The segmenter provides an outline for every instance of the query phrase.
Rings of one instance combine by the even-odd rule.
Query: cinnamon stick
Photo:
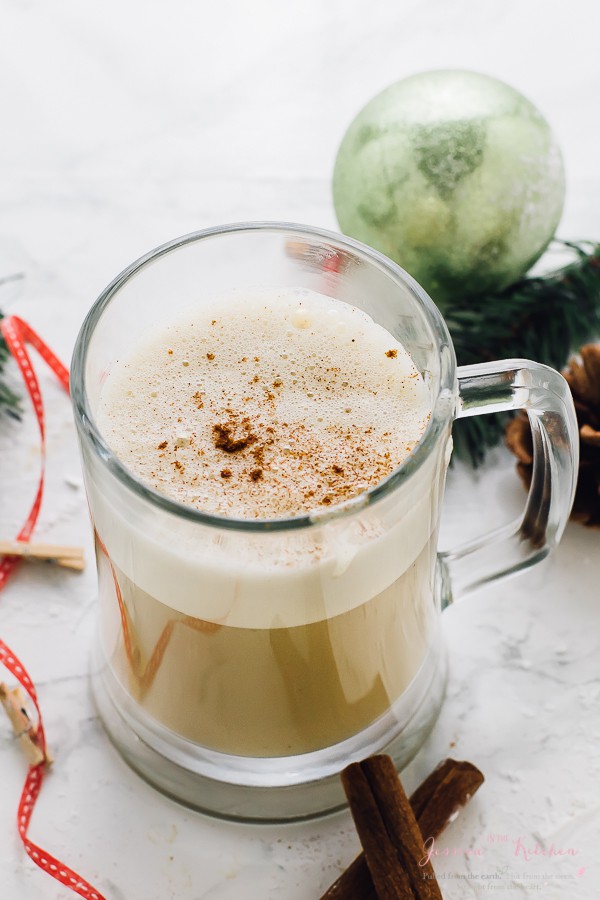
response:
[[[354,860],[330,886],[319,900],[378,900],[378,895],[373,882],[364,851],[363,850]]]
[[[446,760],[451,766],[439,772],[437,783],[425,800],[418,796],[421,788],[417,789],[411,800],[419,825],[424,840],[438,837],[448,824],[455,820],[460,810],[470,799],[484,781],[484,777],[478,768],[468,761],[456,762],[452,760]]]
[[[423,839],[408,799],[402,787],[394,764],[389,756],[377,755],[349,766],[342,772],[342,781],[379,900],[406,900],[411,897],[420,900],[441,900],[441,893],[429,859],[422,866],[423,850]]]
[[[483,774],[471,763],[446,759],[431,773],[412,795],[409,801],[421,832],[420,859],[424,855],[423,841],[431,837],[437,839],[449,822],[454,820],[461,809],[484,781]],[[339,877],[322,896],[321,900],[377,900],[378,896],[367,862],[364,851],[353,862]],[[411,893],[405,894],[406,898],[415,896],[410,887]]]
[[[378,897],[382,900],[403,900],[414,897],[411,880],[404,865],[404,860],[400,855],[401,838],[395,834],[394,824],[388,821],[379,796],[380,785],[371,783],[372,771],[365,762],[352,764],[342,772],[342,782],[358,834],[366,856],[368,866]],[[398,799],[389,778],[384,789],[389,801],[391,791],[394,803]],[[394,766],[394,775],[397,781],[397,774]]]

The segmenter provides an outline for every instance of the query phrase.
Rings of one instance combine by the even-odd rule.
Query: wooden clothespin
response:
[[[0,683],[0,701],[7,714],[19,743],[30,765],[38,765],[43,762],[49,765],[53,760],[48,751],[44,751],[40,743],[37,733],[37,729],[27,711],[24,698],[19,687],[9,689],[4,683]]]
[[[37,560],[48,561],[60,566],[80,571],[84,569],[85,563],[83,548],[79,547],[15,541],[0,541],[0,556],[18,557],[28,560]]]

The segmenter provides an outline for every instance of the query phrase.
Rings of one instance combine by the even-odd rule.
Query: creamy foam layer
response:
[[[340,521],[332,521],[297,532],[245,534],[197,525],[159,510],[151,510],[141,499],[127,493],[98,466],[86,483],[95,526],[111,560],[143,592],[180,613],[209,622],[243,628],[277,628],[294,627],[336,617],[359,606],[384,591],[412,567],[436,529],[446,458],[441,462],[435,455],[395,494]],[[411,609],[416,599],[410,594],[403,600]]]
[[[212,312],[203,306],[142,339],[130,357],[116,361],[103,387],[97,417],[100,428],[112,450],[142,481],[171,498],[205,511],[238,518],[276,518],[329,507],[356,496],[388,475],[405,459],[423,434],[431,411],[429,393],[404,346],[361,311],[333,298],[305,290],[231,295]]]

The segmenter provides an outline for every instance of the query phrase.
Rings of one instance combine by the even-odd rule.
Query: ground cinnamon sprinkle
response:
[[[213,425],[213,435],[216,449],[221,449],[228,453],[236,453],[256,442],[257,436],[251,432],[250,427],[249,419],[245,418],[239,424],[235,419],[231,419],[226,423]]]
[[[413,448],[426,425],[417,418],[420,405],[419,374],[405,364],[403,349],[389,336],[372,347],[368,335],[355,344],[353,334],[334,330],[329,316],[317,318],[323,330],[294,326],[295,309],[285,298],[270,310],[251,302],[239,317],[211,318],[190,322],[186,328],[180,327],[149,355],[144,368],[132,367],[128,373],[126,418],[142,474],[160,491],[200,509],[212,509],[226,515],[268,518],[327,508],[357,496],[389,475]],[[337,348],[349,365],[340,365]],[[249,329],[239,328],[239,320],[249,322]],[[163,373],[165,390],[156,388]],[[357,318],[357,328],[363,328],[362,318]],[[140,459],[150,449],[152,458]],[[176,360],[165,360],[163,355],[176,356]]]
[[[273,443],[273,439],[271,437],[265,441],[265,444],[260,444],[255,447],[252,451],[252,455],[258,467],[262,467],[264,464],[264,460],[265,446]]]

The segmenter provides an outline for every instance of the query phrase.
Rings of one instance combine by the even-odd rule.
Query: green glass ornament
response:
[[[477,73],[451,70],[420,73],[396,83],[371,100],[352,122],[338,150],[333,179],[334,203],[341,231],[376,248],[395,260],[424,286],[439,305],[452,298],[502,290],[525,273],[540,256],[555,233],[562,212],[565,189],[562,155],[546,120],[523,95],[499,80]]]

